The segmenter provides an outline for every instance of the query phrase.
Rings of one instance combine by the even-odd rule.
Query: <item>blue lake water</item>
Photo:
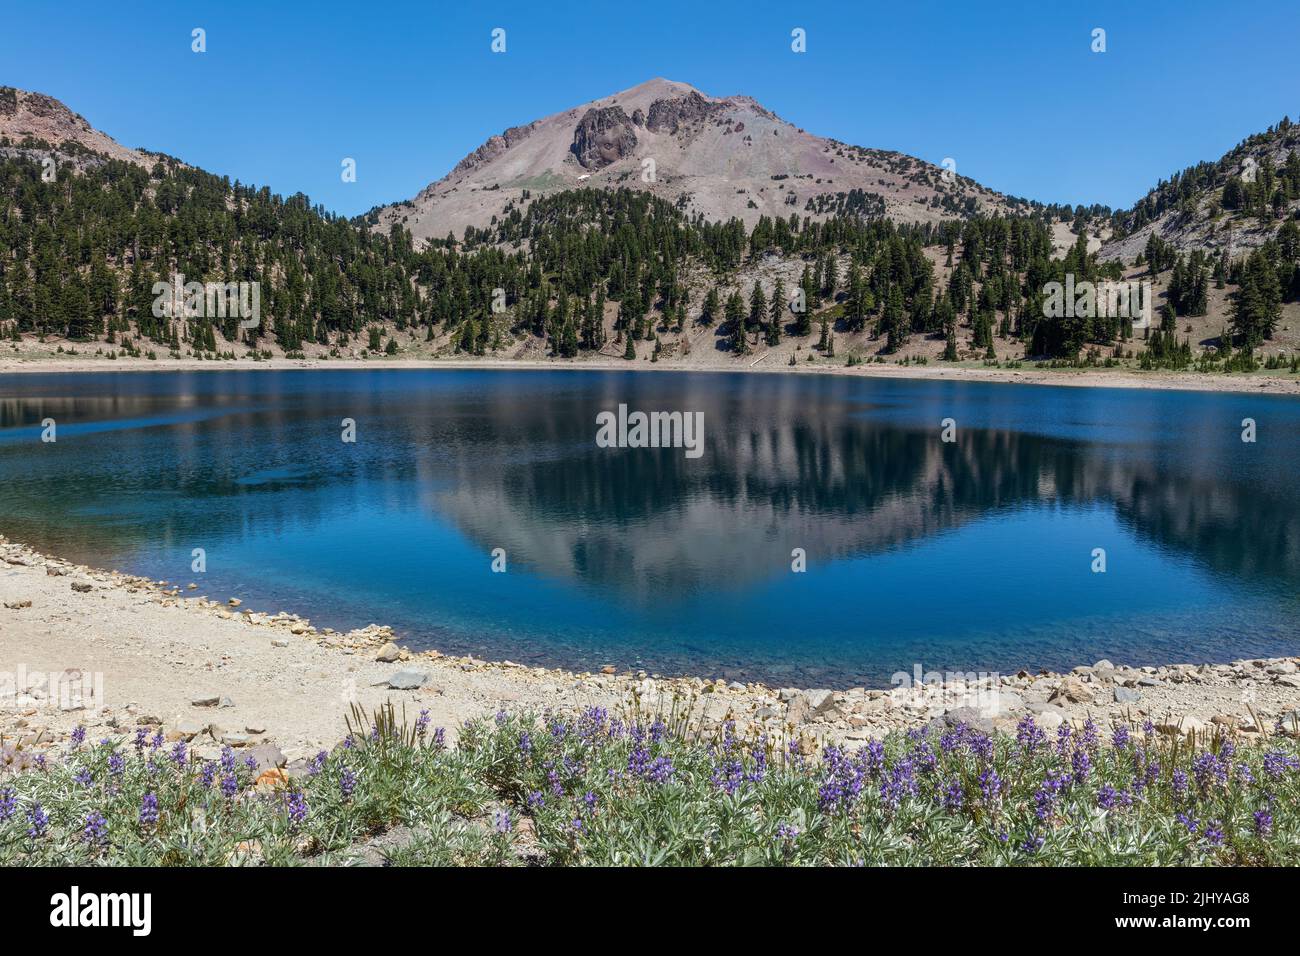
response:
[[[787,683],[886,685],[897,670],[1061,668],[1105,658],[1136,664],[1300,653],[1297,588],[1300,578],[1300,401],[1280,397],[789,375],[383,369],[14,375],[0,379],[0,533],[73,560],[200,586],[199,593],[272,612],[286,608],[338,629],[388,622],[411,644],[486,657],[588,668],[606,665]],[[689,459],[681,449],[598,448],[595,416],[622,403],[634,410],[704,412],[703,454]],[[57,422],[57,442],[41,442],[41,420]],[[1242,419],[1256,420],[1258,441],[1241,441]],[[343,418],[356,421],[356,442],[341,441]],[[190,571],[195,547],[206,551],[206,572]],[[955,419],[955,442],[940,441],[944,418]],[[807,572],[790,570],[795,548],[806,552]],[[506,573],[490,570],[496,548],[506,551]],[[1105,549],[1106,573],[1093,573],[1095,548]]]

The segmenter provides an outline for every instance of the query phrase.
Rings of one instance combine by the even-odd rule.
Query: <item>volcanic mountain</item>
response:
[[[396,222],[406,226],[418,241],[462,234],[468,225],[482,229],[530,196],[574,188],[635,188],[651,192],[711,221],[738,217],[751,226],[759,217],[824,216],[847,212],[887,217],[900,222],[929,222],[987,212],[1027,212],[1031,204],[991,191],[967,178],[902,153],[853,146],[803,131],[746,96],[712,97],[684,83],[655,78],[636,87],[501,132],[467,155],[447,175],[426,187],[412,200],[372,210],[367,221],[385,232]]]
[[[8,138],[11,147],[22,147],[28,140],[60,149],[65,161],[68,154],[88,152],[109,158],[131,162],[144,166],[152,166],[162,155],[127,148],[108,135],[94,128],[81,116],[71,110],[59,100],[45,94],[8,87],[0,87],[0,138]]]

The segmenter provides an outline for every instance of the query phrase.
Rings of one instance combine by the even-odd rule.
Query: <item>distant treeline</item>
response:
[[[1023,341],[1034,356],[1071,359],[1088,343],[1110,343],[1133,333],[1125,318],[1044,317],[1044,286],[1072,272],[1076,280],[1120,278],[1120,267],[1087,254],[1084,234],[1062,260],[1052,260],[1051,224],[1059,218],[1089,219],[1101,210],[1042,206],[1029,216],[973,218],[901,227],[874,214],[865,199],[846,200],[844,213],[822,221],[798,215],[710,223],[646,192],[586,189],[523,197],[489,225],[415,249],[408,230],[395,223],[388,234],[371,232],[365,220],[335,217],[300,194],[283,197],[161,158],[149,169],[127,162],[65,154],[51,182],[35,155],[0,141],[0,331],[127,343],[132,335],[170,350],[215,354],[220,337],[255,349],[272,339],[287,352],[311,342],[340,347],[359,337],[378,350],[383,327],[424,332],[427,341],[447,332],[457,349],[480,355],[501,345],[505,336],[536,335],[558,356],[606,347],[605,305],[618,303],[613,338],[633,358],[638,344],[691,325],[723,323],[737,352],[821,325],[823,344],[833,349],[834,327],[873,332],[885,353],[895,351],[916,334],[947,340],[946,357],[955,358],[958,328],[969,328],[971,345],[992,352],[993,333]],[[1153,267],[1180,269],[1178,310],[1192,315],[1203,301],[1206,272],[1253,290],[1242,329],[1253,341],[1272,333],[1268,320],[1283,297],[1295,295],[1296,244],[1291,237],[1244,264],[1181,260],[1154,246],[1147,251]],[[155,283],[171,283],[176,273],[198,282],[260,282],[263,322],[256,329],[240,329],[237,318],[155,316]],[[797,288],[768,288],[739,276],[746,266],[774,256],[804,262]],[[936,279],[935,258],[953,268],[946,282]]]

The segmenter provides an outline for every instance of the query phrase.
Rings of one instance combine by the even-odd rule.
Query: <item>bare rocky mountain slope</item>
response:
[[[738,217],[751,226],[759,217],[824,216],[855,210],[904,222],[931,222],[983,212],[1028,212],[1031,204],[986,189],[968,178],[946,174],[943,168],[901,153],[853,146],[802,131],[746,96],[713,97],[680,82],[654,79],[635,87],[504,131],[468,154],[452,171],[409,200],[372,211],[368,221],[385,232],[396,222],[409,229],[417,241],[463,235],[466,226],[483,228],[531,195],[582,187],[644,189],[714,221]]]
[[[1198,163],[1158,183],[1142,200],[1114,217],[1114,236],[1101,247],[1101,258],[1132,262],[1142,252],[1153,234],[1183,253],[1198,250],[1239,258],[1272,238],[1287,219],[1300,215],[1300,127],[1286,118],[1266,131],[1248,137],[1216,161]]]
[[[81,153],[87,151],[110,158],[135,163],[142,166],[152,166],[161,155],[126,147],[92,126],[80,115],[71,110],[59,100],[42,93],[25,91],[11,87],[0,87],[0,138],[8,138],[11,148],[19,148],[28,138],[48,144],[65,152]]]

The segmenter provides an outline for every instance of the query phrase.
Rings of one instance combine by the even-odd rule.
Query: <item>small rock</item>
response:
[[[1113,691],[1115,702],[1121,704],[1136,704],[1141,701],[1142,696],[1141,692],[1134,688],[1116,686]]]
[[[285,767],[288,763],[287,758],[277,745],[268,742],[257,745],[249,749],[248,754],[257,761],[259,771]]]
[[[1065,715],[1059,710],[1052,708],[1048,708],[1043,710],[1036,715],[1035,721],[1039,728],[1045,732],[1051,733],[1057,730],[1065,721]]]
[[[1049,701],[1063,699],[1073,703],[1087,704],[1093,702],[1095,696],[1093,691],[1075,677],[1066,677],[1049,697]]]
[[[197,707],[215,707],[219,705],[222,699],[220,695],[214,694],[204,694],[191,700],[191,705]]]
[[[242,602],[240,599],[231,597],[228,601],[228,605],[231,607],[237,607],[241,606]]]
[[[398,661],[401,656],[401,648],[393,642],[387,642],[379,650],[376,656],[375,660],[380,662],[391,663]]]
[[[392,689],[416,689],[424,686],[429,679],[429,673],[410,668],[406,668],[397,672],[385,681],[386,686]]]
[[[1183,717],[1169,716],[1160,720],[1156,725],[1158,731],[1168,735],[1185,735],[1189,733],[1201,733],[1207,729],[1205,722],[1193,716],[1187,715]]]

